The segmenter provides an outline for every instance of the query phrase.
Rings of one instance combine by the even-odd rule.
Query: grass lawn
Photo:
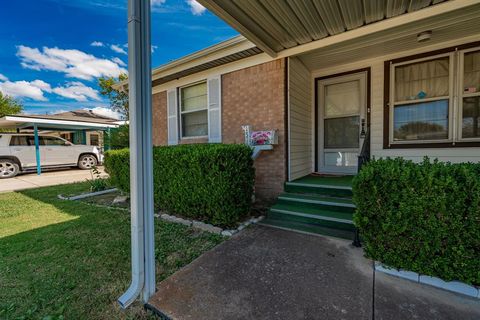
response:
[[[149,317],[139,302],[125,312],[117,306],[116,299],[128,287],[130,279],[130,231],[129,214],[124,210],[103,208],[78,201],[57,200],[57,194],[77,194],[85,191],[89,187],[84,183],[33,189],[20,192],[0,194],[0,319],[144,319]],[[165,278],[203,253],[222,241],[222,237],[202,232],[180,225],[168,223],[156,219],[155,227],[157,268],[157,282]]]

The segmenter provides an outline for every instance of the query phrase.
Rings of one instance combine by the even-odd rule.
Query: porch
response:
[[[426,156],[453,163],[480,160],[480,151],[478,145],[480,134],[478,123],[480,87],[480,28],[477,22],[480,17],[480,8],[478,4],[473,7],[465,8],[406,23],[400,26],[361,36],[313,50],[298,53],[288,58],[288,155],[288,181],[293,181],[312,173],[350,175],[358,172],[358,157],[362,148],[367,149],[369,157],[401,157],[419,162]]]
[[[364,258],[362,250],[351,246],[349,241],[314,236],[256,226],[244,231],[206,253],[158,285],[157,291],[146,306],[167,319],[357,319],[472,319],[480,317],[480,307],[477,301],[427,286],[400,279],[395,279],[374,270],[372,261]]]

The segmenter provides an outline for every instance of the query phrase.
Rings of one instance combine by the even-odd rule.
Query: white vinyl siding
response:
[[[313,84],[315,78],[359,69],[369,67],[371,68],[371,125],[370,129],[371,135],[371,155],[376,158],[395,157],[401,157],[418,162],[422,161],[425,155],[432,159],[438,158],[441,161],[448,161],[453,163],[468,162],[480,162],[480,148],[473,147],[439,148],[422,148],[420,144],[418,148],[398,149],[383,149],[383,141],[384,93],[384,62],[390,60],[423,52],[440,49],[441,47],[437,46],[432,49],[427,49],[423,48],[416,51],[411,50],[406,53],[398,52],[392,55],[364,60],[350,63],[334,65],[328,68],[324,68],[320,70],[313,70],[311,80]],[[314,99],[312,95],[312,104],[314,103]]]
[[[289,61],[289,146],[289,180],[293,180],[305,176],[312,172],[312,139],[314,134],[312,130],[312,107],[311,98],[312,92],[310,80],[311,76],[308,70],[298,58],[290,58]]]

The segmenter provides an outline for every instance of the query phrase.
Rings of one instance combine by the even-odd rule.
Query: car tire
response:
[[[80,169],[85,170],[89,170],[96,166],[97,166],[98,162],[97,158],[94,155],[90,154],[84,154],[79,157],[78,166]]]
[[[19,166],[17,163],[12,160],[8,159],[0,159],[0,179],[4,179],[11,178],[15,177],[19,172],[20,171]]]

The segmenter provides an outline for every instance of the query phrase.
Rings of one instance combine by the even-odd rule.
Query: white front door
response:
[[[318,147],[318,172],[323,173],[346,174],[355,174],[357,171],[358,161],[358,157],[363,141],[366,125],[367,89],[367,71],[334,77],[330,77],[326,79],[321,79],[317,81],[317,95],[318,135],[317,139]]]

